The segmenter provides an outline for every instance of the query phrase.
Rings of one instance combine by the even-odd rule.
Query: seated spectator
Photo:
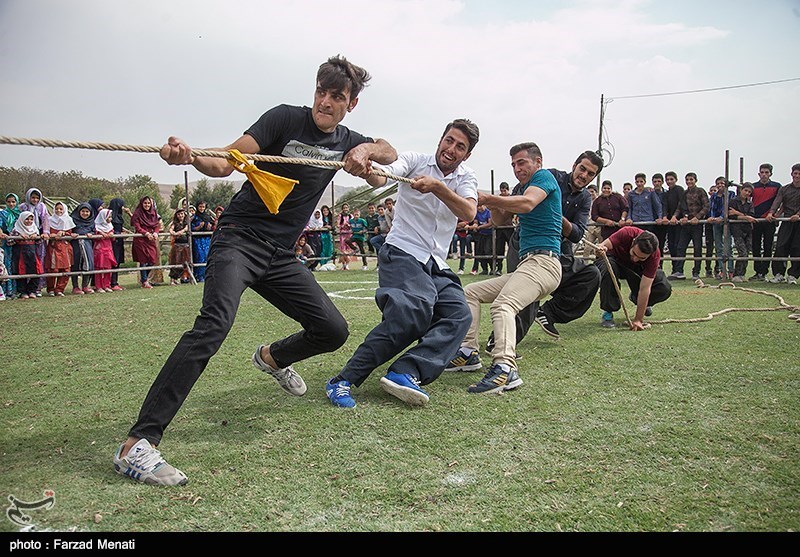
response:
[[[307,242],[306,238],[303,234],[299,238],[295,246],[295,253],[298,260],[299,260],[311,270],[315,270],[318,264],[317,256]]]

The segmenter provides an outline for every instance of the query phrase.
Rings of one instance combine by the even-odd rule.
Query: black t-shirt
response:
[[[250,182],[246,181],[220,217],[218,228],[230,225],[250,228],[257,235],[273,245],[293,252],[295,242],[302,232],[321,197],[337,170],[305,165],[257,162],[258,167],[271,173],[299,181],[280,206],[278,214],[274,215],[270,213]],[[314,123],[310,108],[285,105],[279,105],[263,114],[245,133],[253,137],[260,147],[259,154],[312,159],[341,161],[346,153],[357,145],[374,140],[340,125],[331,133],[324,133]]]

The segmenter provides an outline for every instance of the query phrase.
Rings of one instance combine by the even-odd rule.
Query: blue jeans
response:
[[[715,249],[717,257],[716,260],[717,261],[716,270],[723,273],[726,265],[723,259],[727,253],[727,270],[730,274],[734,272],[734,260],[731,247],[731,236],[729,231],[727,237],[723,238],[724,234],[724,223],[713,223],[713,233],[715,244]]]
[[[419,379],[422,385],[430,383],[439,377],[446,366],[456,353],[471,323],[470,314],[459,279],[449,268],[440,271],[431,257],[424,265],[410,255],[390,244],[384,244],[379,253],[379,285],[375,295],[375,300],[383,315],[381,322],[369,333],[339,374],[355,386],[360,386],[373,371],[411,346],[389,366],[389,370],[402,374],[409,374]]]

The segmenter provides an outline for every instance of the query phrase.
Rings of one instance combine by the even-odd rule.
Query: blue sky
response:
[[[482,190],[512,179],[507,148],[522,141],[536,141],[543,150],[545,167],[570,168],[578,152],[597,148],[600,98],[703,89],[800,77],[800,0],[609,1],[343,0],[337,2],[203,1],[0,0],[0,135],[155,145],[176,134],[199,148],[230,144],[266,110],[279,103],[311,104],[317,65],[338,52],[372,72],[373,80],[344,124],[370,136],[386,138],[400,150],[433,151],[448,120],[470,117],[481,128],[481,140],[468,163],[477,171]],[[704,187],[724,172],[725,149],[730,150],[732,179],[739,180],[739,157],[744,157],[746,180],[756,180],[758,163],[773,162],[777,181],[788,183],[791,165],[800,161],[800,80],[773,85],[679,96],[615,100],[607,105],[605,129],[613,157],[603,175],[618,189],[637,172],[697,172]],[[0,146],[0,165],[70,170],[111,179],[145,173],[162,183],[183,183],[183,168],[165,166],[156,155],[148,155]],[[361,181],[340,172],[336,183],[359,185]],[[201,177],[190,169],[190,181]]]

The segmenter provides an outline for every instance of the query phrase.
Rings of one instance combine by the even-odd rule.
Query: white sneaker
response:
[[[458,275],[462,275],[464,274],[464,270],[463,269],[459,269],[457,272]]]
[[[113,459],[115,469],[118,474],[129,477],[136,481],[151,485],[160,485],[164,486],[183,485],[189,481],[184,473],[170,465],[161,457],[161,453],[150,445],[146,439],[140,439],[130,450],[125,457],[120,457],[124,444],[119,447]]]
[[[797,285],[797,278],[793,276],[790,275],[787,280],[788,284],[793,285]]]
[[[277,380],[279,384],[286,392],[295,396],[302,396],[307,392],[307,387],[302,378],[292,367],[291,365],[284,368],[278,369],[274,368],[262,360],[260,354],[264,345],[260,345],[254,353],[252,357],[253,366],[271,375]]]
[[[785,278],[782,274],[778,274],[768,281],[771,283],[776,284],[780,283],[785,282]]]
[[[362,266],[362,271],[366,271],[368,270],[368,266],[367,265],[363,265],[365,266]]]

